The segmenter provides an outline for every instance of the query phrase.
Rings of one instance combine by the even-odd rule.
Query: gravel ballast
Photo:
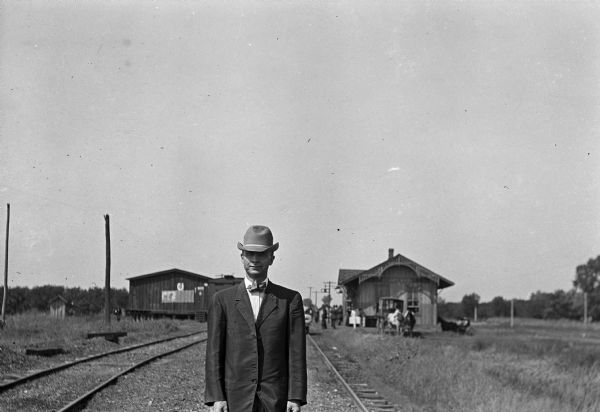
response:
[[[170,411],[176,412],[207,411],[211,409],[203,405],[205,344],[201,344],[173,355],[168,358],[160,360],[121,378],[117,384],[106,389],[91,400],[85,411]],[[307,348],[308,382],[308,404],[301,409],[306,412],[328,412],[351,411],[356,409],[351,399],[325,364],[316,350],[308,343]]]

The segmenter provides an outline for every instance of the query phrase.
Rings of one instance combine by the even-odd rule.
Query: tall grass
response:
[[[600,380],[598,343],[592,344],[568,340],[569,332],[565,332],[565,339],[532,338],[528,332],[517,332],[509,334],[493,328],[471,336],[445,335],[439,332],[428,335],[423,339],[409,339],[392,336],[381,337],[367,331],[342,330],[323,334],[320,338],[330,345],[337,346],[340,353],[352,353],[363,366],[362,371],[364,378],[383,388],[386,396],[407,410],[442,411],[479,411],[506,412],[510,411],[539,412],[600,411]]]
[[[113,317],[109,325],[105,324],[103,315],[98,315],[81,317],[75,316],[62,319],[53,318],[46,313],[34,312],[9,316],[4,329],[0,330],[0,344],[17,346],[19,347],[59,345],[67,348],[82,340],[86,339],[87,334],[91,332],[122,331],[126,332],[130,335],[135,335],[128,340],[142,340],[146,338],[163,336],[177,331],[184,327],[189,328],[189,326],[200,328],[200,324],[167,319],[149,320],[136,322],[128,318],[122,318],[119,323]]]

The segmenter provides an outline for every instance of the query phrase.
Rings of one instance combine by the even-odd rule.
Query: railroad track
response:
[[[196,332],[189,334],[176,336],[135,345],[79,359],[31,374],[0,385],[0,410],[55,411],[64,412],[81,410],[93,396],[118,380],[118,378],[140,367],[160,358],[168,356],[177,352],[206,341],[206,337],[196,336],[204,332]]]
[[[376,388],[372,388],[369,384],[361,381],[360,376],[360,365],[340,356],[335,352],[328,348],[321,348],[311,336],[307,334],[307,340],[312,343],[322,357],[324,361],[336,376],[344,388],[349,394],[360,411],[365,412],[398,412],[399,408],[389,402],[378,392]]]

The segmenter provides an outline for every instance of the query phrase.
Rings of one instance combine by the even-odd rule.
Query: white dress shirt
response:
[[[244,279],[245,284],[252,308],[254,316],[254,320],[256,321],[262,302],[264,298],[264,291],[257,291],[251,292],[247,288],[252,285],[253,281],[246,276]],[[265,279],[266,285],[268,285],[268,279],[269,278]]]

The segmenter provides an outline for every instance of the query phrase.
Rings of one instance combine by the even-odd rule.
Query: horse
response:
[[[403,324],[404,318],[401,312],[397,307],[395,311],[388,314],[385,321],[385,326],[390,329],[394,328],[398,333],[401,325]]]
[[[396,333],[401,333],[405,336],[412,336],[414,327],[416,323],[416,319],[414,314],[410,309],[403,315],[398,307],[394,312],[388,314],[385,320],[384,328],[395,329]]]
[[[404,316],[405,332],[409,333],[410,335],[413,331],[414,327],[416,323],[416,318],[412,310],[408,310],[405,314]]]

